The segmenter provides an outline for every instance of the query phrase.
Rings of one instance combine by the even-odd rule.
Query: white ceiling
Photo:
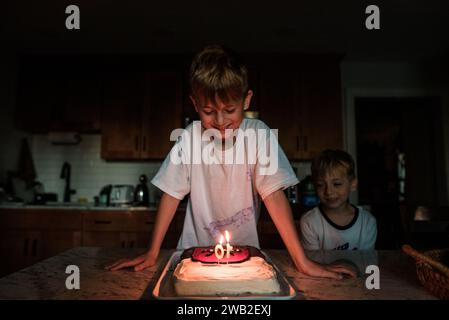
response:
[[[428,0],[424,1],[397,0],[383,1],[299,1],[272,0],[268,1],[192,1],[149,0],[116,2],[88,0],[66,1],[57,0],[35,1],[16,1],[7,4],[3,13],[7,15],[3,22],[6,38],[13,50],[21,52],[40,51],[169,52],[192,52],[209,43],[222,43],[241,51],[262,52],[334,52],[346,54],[348,60],[418,60],[449,59],[449,1]],[[69,4],[77,4],[81,11],[81,30],[65,30],[65,7]],[[365,29],[365,7],[370,4],[376,4],[380,7],[381,29],[372,31]]]

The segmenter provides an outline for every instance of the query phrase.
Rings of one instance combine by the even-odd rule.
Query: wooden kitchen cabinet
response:
[[[132,247],[148,248],[154,226],[156,212],[152,211],[128,211],[124,212],[110,211],[89,211],[84,213],[83,224],[83,246],[118,247],[134,248]],[[181,234],[184,220],[184,212],[177,212],[167,232],[162,245],[163,248],[175,248]]]
[[[142,125],[141,123],[144,98],[143,94],[144,88],[144,73],[137,71],[119,71],[107,73],[103,80],[102,87],[102,118],[101,157],[106,160],[139,159],[140,157],[142,145]]]
[[[0,259],[2,262],[0,265],[0,275],[4,275],[8,273],[13,272],[47,258],[60,253],[68,249],[81,245],[81,215],[77,211],[54,210],[7,209],[0,209]]]
[[[125,210],[121,211],[113,210],[80,210],[58,209],[29,209],[0,209],[0,276],[13,272],[72,248],[80,246],[130,248],[148,248],[154,226],[156,212],[145,210]],[[185,213],[184,211],[178,211],[170,225],[161,247],[175,249],[182,231]]]
[[[299,117],[301,125],[299,139],[299,154],[301,159],[312,159],[325,149],[339,149],[343,148],[343,123],[342,110],[340,72],[338,61],[331,61],[329,62],[323,62],[303,68],[303,76],[301,80],[301,96]]]
[[[46,133],[52,131],[67,132],[71,131],[82,132],[100,132],[100,75],[93,62],[87,62],[71,57],[60,56],[56,57],[25,57],[21,59],[15,113],[15,125],[23,130],[38,133]]]
[[[103,113],[101,157],[106,160],[130,160],[165,159],[173,144],[170,140],[170,134],[173,129],[181,128],[182,108],[181,78],[179,73],[175,71],[150,71],[146,72],[130,71],[123,71],[112,74],[105,78],[103,94]]]
[[[1,230],[0,237],[0,257],[2,257],[0,265],[0,277],[1,277],[31,265],[41,260],[42,258],[42,233],[38,230],[29,230],[14,229],[10,230]]]
[[[181,74],[177,72],[154,71],[147,73],[147,77],[142,122],[142,140],[141,158],[146,159],[164,159],[168,154],[174,142],[170,140],[170,135],[173,129],[182,128],[182,83]]]
[[[290,160],[310,160],[323,150],[328,148],[339,149],[343,147],[341,92],[339,64],[338,57],[331,57],[315,58],[308,62],[306,57],[299,56],[295,59],[291,58],[276,59],[277,63],[261,67],[259,83],[259,101],[260,117],[270,128],[279,130],[278,135],[279,143]]]
[[[273,66],[265,68],[261,70],[259,85],[260,85],[259,102],[260,118],[272,129],[278,129],[278,140],[283,150],[288,158],[300,158],[298,143],[298,139],[300,127],[299,116],[299,94],[300,96],[299,76],[296,70],[281,65]]]

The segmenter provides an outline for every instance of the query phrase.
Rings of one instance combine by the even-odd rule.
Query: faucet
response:
[[[66,202],[70,202],[70,200],[71,194],[75,194],[77,190],[74,190],[70,189],[71,170],[71,166],[68,162],[64,162],[63,166],[62,167],[60,178],[65,180],[64,198],[63,201]]]

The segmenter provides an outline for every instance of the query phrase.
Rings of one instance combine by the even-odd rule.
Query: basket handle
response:
[[[449,277],[449,268],[445,266],[441,263],[432,259],[429,257],[419,252],[408,245],[402,245],[402,250],[408,255],[412,257],[416,260],[421,260],[429,264],[438,270],[443,274]]]

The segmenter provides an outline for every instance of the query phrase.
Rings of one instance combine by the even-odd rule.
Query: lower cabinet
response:
[[[13,272],[35,263],[42,259],[42,232],[38,230],[2,230],[0,237],[0,255],[1,259],[0,268],[0,276]]]
[[[0,277],[17,271],[45,259],[61,253],[69,249],[80,246],[130,248],[148,248],[151,238],[152,231],[154,226],[156,212],[152,211],[97,211],[34,209],[0,209]],[[162,244],[162,248],[175,248],[181,233],[184,219],[184,212],[177,212],[170,226]]]

